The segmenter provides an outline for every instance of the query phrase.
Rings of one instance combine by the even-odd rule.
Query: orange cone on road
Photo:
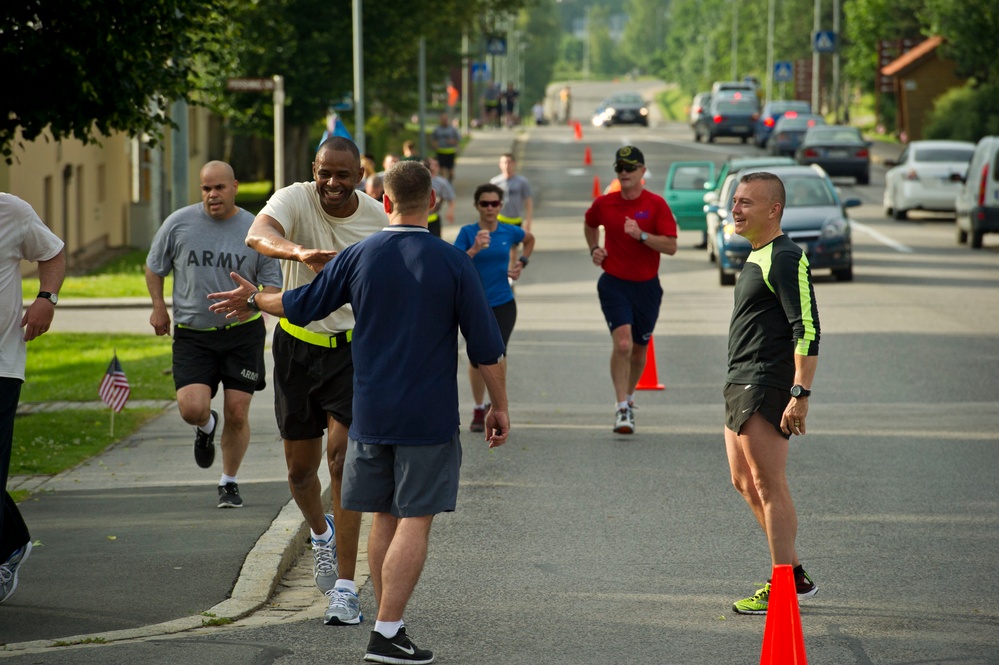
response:
[[[584,166],[588,166],[592,165],[592,154],[591,147],[587,145],[584,152],[584,158],[583,162]]]
[[[574,136],[577,141],[583,139],[582,132],[582,127],[580,122],[577,119],[574,123]]]
[[[654,345],[654,339],[650,337],[647,349],[646,364],[642,375],[636,387],[637,390],[665,390],[665,386],[658,382],[656,364]]]
[[[760,665],[807,665],[804,643],[795,583],[792,566],[785,564],[774,566],[771,581],[771,586],[768,602],[767,615],[761,655]]]
[[[593,183],[592,198],[595,199],[599,197],[602,193],[600,185],[599,176],[595,175],[594,178]]]

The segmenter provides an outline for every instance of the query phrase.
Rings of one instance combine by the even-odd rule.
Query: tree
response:
[[[999,83],[999,8],[994,0],[965,0],[959,4],[950,0],[926,0],[924,8],[919,14],[927,29],[925,34],[942,36],[946,41],[943,52],[956,61],[958,74],[967,77],[973,77],[978,84]]]
[[[535,101],[544,99],[547,86],[551,80],[555,63],[558,58],[560,42],[557,36],[562,31],[554,0],[540,0],[537,5],[529,10],[521,10],[518,22],[526,37],[526,47],[523,54],[524,70],[524,79],[521,99],[525,110]]]
[[[621,49],[625,56],[641,70],[650,71],[663,47],[666,29],[666,18],[670,5],[669,0],[627,0],[626,12],[629,18],[624,30]]]
[[[132,136],[147,135],[155,142],[170,123],[166,114],[170,99],[188,99],[197,93],[205,72],[226,67],[228,46],[232,44],[234,27],[223,18],[235,0],[147,0],[141,3],[118,0],[9,0],[0,16],[0,71],[5,72],[5,93],[0,104],[0,153],[11,163],[17,130],[29,142],[48,129],[55,140],[74,137],[86,143],[98,142],[101,137],[121,130]]]
[[[922,7],[924,0],[854,0],[844,4],[845,45],[844,54],[845,59],[844,72],[851,79],[859,83],[864,90],[872,91],[878,79],[878,43],[883,40],[894,40],[910,37],[916,37],[921,33],[916,11]]]

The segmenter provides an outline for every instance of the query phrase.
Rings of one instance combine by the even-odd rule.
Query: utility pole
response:
[[[775,21],[775,0],[769,0],[768,7],[767,46],[767,65],[765,93],[765,99],[767,103],[772,100],[772,90],[774,63],[774,43]]]
[[[733,10],[732,29],[731,44],[731,81],[738,81],[738,2],[734,0],[732,1]]]
[[[365,121],[363,76],[362,0],[352,0],[353,55],[355,125],[354,140],[361,155],[365,154],[366,150],[365,131],[364,127]]]
[[[833,55],[833,103],[835,122],[838,124],[840,120],[841,101],[840,96],[840,46],[841,42],[840,35],[840,0],[833,0],[833,32],[835,36],[836,44],[836,49]]]
[[[820,113],[819,102],[820,104],[820,69],[821,55],[816,48],[815,41],[815,37],[820,30],[821,0],[814,0],[814,10],[812,44],[813,53],[812,62],[812,95],[811,104],[813,113]]]

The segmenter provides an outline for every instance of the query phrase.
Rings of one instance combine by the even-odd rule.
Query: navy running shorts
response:
[[[658,277],[642,282],[625,280],[603,273],[598,281],[597,286],[601,307],[610,331],[624,325],[632,325],[632,343],[639,345],[648,345],[659,315],[663,292]]]

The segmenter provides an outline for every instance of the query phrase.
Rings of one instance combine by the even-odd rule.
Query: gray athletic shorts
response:
[[[450,442],[436,445],[397,445],[363,444],[349,438],[343,473],[341,500],[344,508],[355,511],[388,513],[398,518],[423,516],[455,511],[462,451],[457,429]]]
[[[724,395],[726,406],[726,427],[734,432],[739,433],[743,425],[755,412],[759,412],[783,437],[789,439],[790,435],[783,432],[780,427],[783,414],[791,398],[788,390],[766,386],[733,384],[729,383],[724,387]]]

